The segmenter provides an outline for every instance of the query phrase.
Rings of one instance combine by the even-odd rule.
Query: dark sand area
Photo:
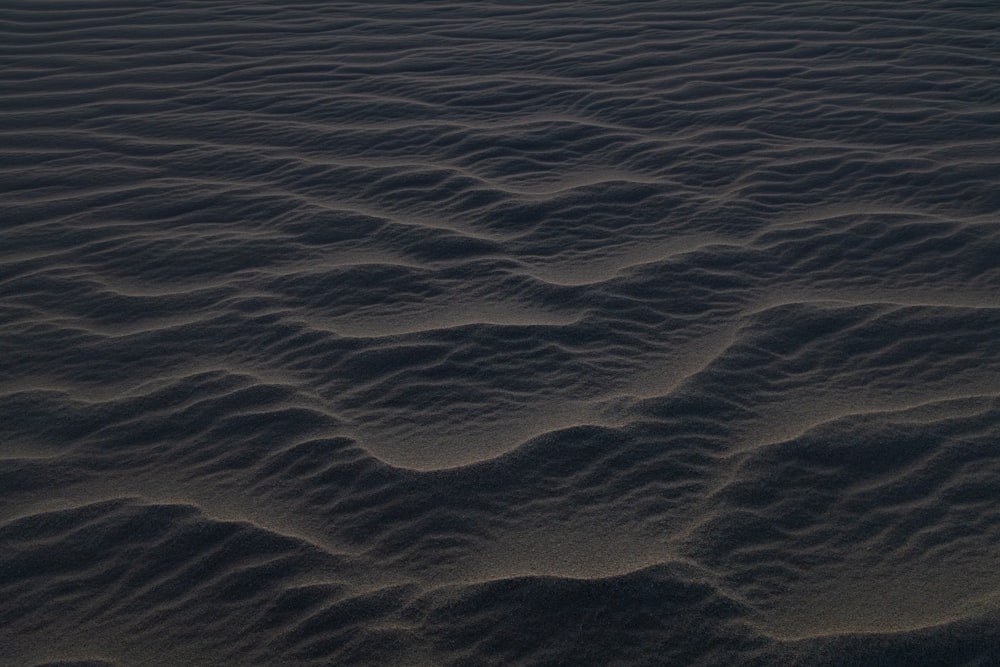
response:
[[[614,666],[1000,666],[1000,5],[994,0],[424,2],[61,0],[2,0],[0,17],[0,667]]]

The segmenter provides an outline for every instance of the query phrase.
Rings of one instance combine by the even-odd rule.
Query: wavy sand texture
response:
[[[1000,652],[1000,13],[994,1],[745,2],[733,0],[418,3],[6,0],[0,13],[0,547],[0,666],[349,665],[989,665]]]

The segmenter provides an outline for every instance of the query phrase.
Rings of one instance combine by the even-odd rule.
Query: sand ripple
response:
[[[0,252],[0,665],[558,665],[989,664],[1000,649],[1000,505],[996,486],[1000,469],[1000,93],[997,44],[1000,15],[990,2],[734,2],[421,3],[14,0],[0,6],[0,184],[5,200]]]

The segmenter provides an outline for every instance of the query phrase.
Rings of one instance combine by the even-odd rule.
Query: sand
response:
[[[435,665],[993,665],[1000,652],[1000,11],[994,1],[739,2],[732,0],[417,3],[7,0],[0,12],[0,667]]]

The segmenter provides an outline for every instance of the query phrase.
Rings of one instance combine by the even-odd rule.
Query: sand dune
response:
[[[1000,651],[1000,145],[999,12],[990,2],[885,1],[465,3],[13,1],[0,6],[0,186],[5,204],[0,243],[0,667],[234,665],[992,665]]]

